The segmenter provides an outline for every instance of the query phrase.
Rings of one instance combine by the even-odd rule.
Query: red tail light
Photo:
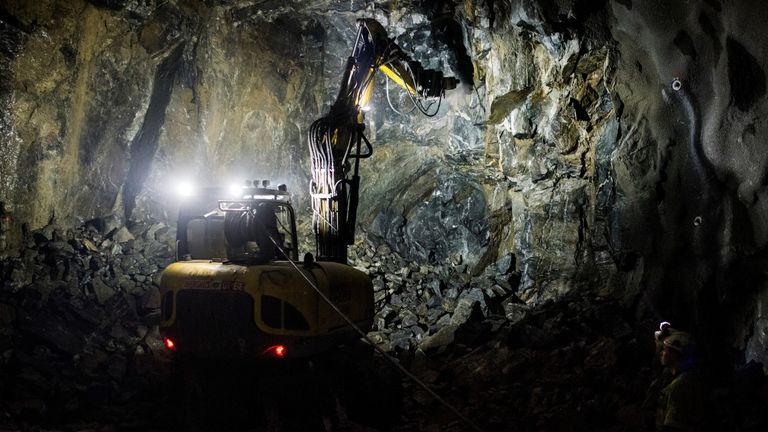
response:
[[[275,345],[268,348],[264,351],[264,354],[269,354],[275,357],[279,358],[283,358],[287,355],[287,351],[284,345]]]
[[[169,349],[175,351],[175,344],[171,339],[167,338],[163,338],[164,345]]]

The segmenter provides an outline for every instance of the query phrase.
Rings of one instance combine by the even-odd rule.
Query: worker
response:
[[[699,430],[703,410],[702,387],[694,371],[695,349],[695,343],[691,334],[672,328],[668,322],[663,322],[655,335],[659,360],[664,370],[664,375],[671,381],[660,391],[656,411],[656,432],[691,431]]]

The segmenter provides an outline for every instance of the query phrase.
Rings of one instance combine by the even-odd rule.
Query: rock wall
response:
[[[756,20],[765,19],[767,11],[759,2],[745,2],[735,9],[715,1],[686,4],[651,2],[611,2],[611,33],[621,54],[618,60],[614,94],[622,100],[621,130],[613,165],[616,175],[618,211],[623,232],[622,244],[635,252],[644,268],[644,286],[656,313],[670,317],[723,345],[742,351],[747,346],[758,346],[764,338],[760,325],[764,313],[759,306],[766,293],[764,265],[766,257],[765,142],[765,125],[758,120],[766,108],[762,95],[766,88],[763,57],[767,39],[757,31]],[[751,348],[744,356],[764,361],[766,356]]]
[[[8,4],[9,23],[4,22],[4,37],[11,51],[6,58],[4,103],[9,107],[3,117],[6,133],[3,137],[3,199],[19,221],[36,230],[53,220],[63,225],[113,213],[124,220],[173,219],[174,182],[193,179],[200,185],[254,178],[270,178],[299,188],[307,177],[300,165],[305,152],[302,134],[319,108],[317,85],[321,78],[323,31],[311,17],[265,19],[242,5],[210,5],[204,2],[48,2]]]
[[[56,215],[65,223],[71,223],[73,217],[90,218],[110,212],[125,181],[131,144],[135,140],[151,98],[157,70],[165,58],[152,58],[138,43],[130,21],[116,17],[112,12],[81,2],[10,2],[7,10],[15,19],[3,25],[4,40],[17,40],[3,70],[4,132],[2,140],[2,171],[3,175],[2,198],[19,219],[34,229],[44,227]]]

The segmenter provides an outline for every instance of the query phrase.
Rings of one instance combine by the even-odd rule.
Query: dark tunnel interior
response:
[[[768,7],[762,1],[678,0],[282,0],[1,0],[0,13],[0,431],[649,431],[768,431],[768,131],[766,89]]]

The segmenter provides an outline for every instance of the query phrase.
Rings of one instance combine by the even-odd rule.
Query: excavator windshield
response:
[[[187,226],[185,234],[187,247],[183,254],[180,249],[180,257],[187,259],[224,259],[228,258],[226,241],[224,235],[224,215],[209,215],[189,220]]]

